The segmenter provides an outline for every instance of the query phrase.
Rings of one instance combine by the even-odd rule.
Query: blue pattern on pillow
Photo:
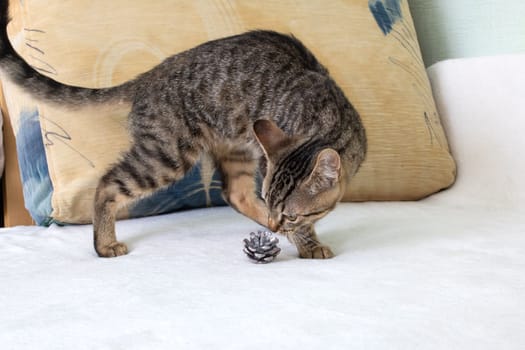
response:
[[[136,217],[156,215],[172,212],[179,210],[224,205],[226,204],[222,197],[221,182],[221,177],[215,169],[210,183],[206,183],[203,179],[201,162],[187,173],[183,179],[155,193],[151,196],[143,199],[131,207],[129,210],[130,217]]]
[[[23,110],[20,114],[18,131],[16,137],[17,150],[20,168],[25,206],[36,224],[47,226],[56,222],[51,215],[53,210],[51,200],[53,192],[53,186],[49,174],[44,145],[42,136],[38,110]],[[211,176],[204,176],[201,163],[199,163],[181,180],[157,192],[150,196],[139,201],[129,209],[129,217],[140,217],[163,214],[179,210],[214,206],[227,205],[222,196],[221,177],[217,170],[212,170]]]
[[[16,137],[16,145],[20,169],[25,206],[35,222],[39,225],[49,225],[52,221],[50,216],[52,211],[51,198],[53,192],[53,188],[49,174],[45,151],[40,126],[38,109],[32,110],[22,110],[20,113],[18,131]]]

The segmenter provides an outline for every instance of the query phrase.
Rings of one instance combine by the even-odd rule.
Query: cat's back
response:
[[[276,61],[285,57],[290,59],[289,63],[293,62],[305,69],[322,73],[326,73],[326,70],[319,62],[309,49],[305,47],[301,41],[292,35],[287,35],[273,31],[263,30],[252,31],[225,39],[223,43],[218,43],[219,48],[224,44],[225,48],[236,47],[242,47],[246,53],[260,54],[259,59],[267,59]]]
[[[204,64],[210,69],[224,68],[229,69],[228,74],[232,74],[247,71],[259,71],[265,69],[282,69],[279,74],[299,70],[314,71],[323,74],[327,74],[326,68],[322,66],[312,53],[300,40],[293,36],[267,30],[256,30],[207,42],[185,52],[179,56],[185,56],[186,62],[193,65]]]
[[[187,91],[196,89],[205,94],[222,86],[237,85],[257,87],[243,92],[248,93],[273,90],[278,85],[284,88],[279,82],[302,76],[308,72],[323,76],[328,76],[328,71],[316,58],[310,50],[298,39],[293,36],[267,30],[256,30],[232,36],[209,41],[188,50],[173,55],[151,70],[138,77],[138,86],[145,85],[147,89],[138,89],[143,91],[156,91],[175,82],[181,91]]]
[[[258,119],[271,117],[286,133],[311,135],[323,128],[327,130],[336,128],[354,117],[351,106],[324,67],[302,42],[293,36],[265,30],[259,30],[207,42],[173,56],[140,78],[135,101],[137,112],[154,106],[156,115],[166,116],[165,120],[172,120],[177,114],[189,124],[203,123],[223,137],[234,137],[250,128],[246,126]]]

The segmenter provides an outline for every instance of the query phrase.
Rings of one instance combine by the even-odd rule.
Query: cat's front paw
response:
[[[322,245],[321,245],[313,247],[311,250],[303,250],[299,252],[299,256],[302,258],[311,259],[327,259],[332,258],[335,256],[334,254],[328,246]]]
[[[101,257],[115,257],[127,254],[128,253],[128,249],[126,245],[126,244],[119,242],[116,241],[106,246],[98,247],[96,249],[97,254]]]

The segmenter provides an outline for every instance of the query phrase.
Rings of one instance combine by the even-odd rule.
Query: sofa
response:
[[[451,59],[432,64],[427,70],[436,106],[458,171],[453,186],[415,201],[362,201],[342,203],[316,226],[321,240],[332,247],[336,257],[328,260],[298,260],[295,248],[282,237],[279,243],[282,252],[269,264],[252,264],[243,252],[243,239],[259,227],[227,206],[197,209],[141,218],[121,220],[116,224],[120,239],[129,244],[130,254],[114,259],[98,259],[92,247],[92,226],[88,224],[64,225],[53,221],[48,227],[22,224],[0,229],[0,326],[0,342],[2,349],[271,349],[522,349],[525,345],[525,218],[525,186],[522,180],[525,168],[520,151],[525,147],[521,132],[525,127],[522,105],[525,54]]]

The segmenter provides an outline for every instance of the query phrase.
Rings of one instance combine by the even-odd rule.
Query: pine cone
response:
[[[268,263],[274,260],[275,257],[280,253],[281,249],[277,245],[279,241],[271,232],[267,231],[258,231],[255,233],[251,231],[249,239],[244,239],[245,248],[243,250],[251,260],[252,262],[257,263]]]

